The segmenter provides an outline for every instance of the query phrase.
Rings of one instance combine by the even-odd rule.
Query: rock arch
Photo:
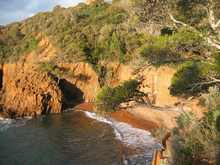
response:
[[[84,102],[84,93],[75,85],[65,79],[61,79],[59,82],[59,87],[62,92],[63,96],[62,107],[62,109],[66,109],[71,108],[76,105],[81,103]]]

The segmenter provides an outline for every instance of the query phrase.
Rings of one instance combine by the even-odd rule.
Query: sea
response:
[[[126,123],[116,121],[112,119],[103,117],[91,112],[87,112],[76,110],[71,110],[64,113],[38,117],[33,119],[29,117],[20,119],[10,119],[0,118],[0,165],[151,165],[154,149],[161,149],[161,145],[148,131],[132,127],[132,126]]]

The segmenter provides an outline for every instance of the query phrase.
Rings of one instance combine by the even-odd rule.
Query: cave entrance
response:
[[[84,102],[84,93],[78,88],[70,82],[64,79],[61,79],[59,82],[59,86],[63,94],[63,98],[62,109],[66,109],[71,108],[83,102]]]
[[[3,85],[3,71],[4,70],[0,69],[0,91],[2,89]]]

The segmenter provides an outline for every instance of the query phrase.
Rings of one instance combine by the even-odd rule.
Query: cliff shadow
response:
[[[61,79],[59,82],[59,87],[61,90],[63,94],[63,98],[62,109],[66,109],[71,108],[83,102],[84,102],[84,94],[80,89],[70,82],[64,79]]]

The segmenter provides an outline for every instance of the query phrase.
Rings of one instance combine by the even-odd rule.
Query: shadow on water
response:
[[[62,91],[64,99],[63,104],[63,105],[62,109],[66,109],[71,108],[76,105],[82,103],[84,100],[84,94],[80,89],[70,82],[64,79],[61,79],[59,83],[59,86]]]

